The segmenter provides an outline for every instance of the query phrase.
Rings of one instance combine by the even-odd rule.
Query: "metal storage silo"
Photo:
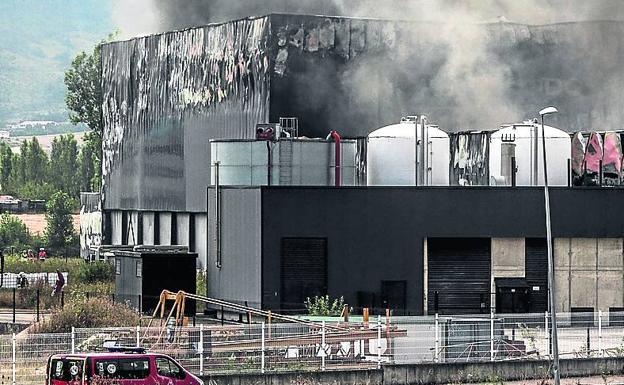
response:
[[[414,138],[417,136],[420,144],[422,137],[422,126],[418,119],[409,117],[401,119],[401,123],[383,127],[370,133],[367,140],[367,177],[368,185],[415,185],[417,175],[415,158],[417,150]],[[425,125],[425,147],[418,146],[418,157],[419,163],[426,167],[426,179],[420,184],[429,185],[449,185],[449,136],[435,125]],[[420,163],[423,152],[425,161]]]
[[[522,123],[506,126],[491,134],[491,139],[489,161],[490,167],[491,185],[512,185],[511,176],[512,172],[511,161],[515,158],[516,174],[516,185],[521,186],[544,185],[543,170],[542,133],[541,125],[530,121]],[[544,126],[545,134],[549,185],[568,186],[568,162],[571,152],[571,139],[569,134],[555,127]]]
[[[211,140],[211,165],[213,169],[211,176],[211,186],[216,183],[215,163],[218,162],[219,185],[255,186],[262,185],[293,185],[328,186],[336,184],[336,169],[335,160],[337,147],[334,142],[323,139],[291,138],[282,138],[275,141],[238,139],[232,140]],[[341,139],[339,144],[340,152],[340,185],[357,185],[360,176],[357,169],[358,149],[357,140],[351,139]]]

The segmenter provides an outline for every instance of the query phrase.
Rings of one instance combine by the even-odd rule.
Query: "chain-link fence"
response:
[[[550,336],[551,328],[549,314],[541,314],[399,317],[379,317],[364,323],[361,319],[349,323],[332,322],[277,324],[265,323],[257,324],[207,325],[178,327],[174,326],[91,329],[74,329],[69,333],[0,335],[0,384],[41,384],[44,378],[47,359],[53,353],[80,353],[101,349],[105,343],[131,347],[140,346],[152,352],[168,354],[194,374],[202,375],[206,373],[299,371],[374,368],[386,363],[455,362],[491,361],[550,358]],[[557,315],[559,350],[562,358],[624,356],[624,313],[598,313],[563,313]]]

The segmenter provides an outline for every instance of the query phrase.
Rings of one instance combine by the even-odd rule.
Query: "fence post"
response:
[[[16,336],[14,332],[12,335],[12,385],[16,385]]]
[[[203,376],[204,372],[204,325],[200,323],[199,348],[199,356],[200,360],[199,367],[200,376]]]
[[[140,325],[137,325],[136,328],[136,347],[140,347]]]
[[[325,358],[325,344],[326,338],[325,340],[326,334],[325,325],[325,321],[322,321],[322,328],[321,332],[322,334],[320,350],[321,356],[321,370],[324,371],[326,367],[325,368],[326,363]]]
[[[261,329],[261,373],[265,373],[265,322],[262,322]]]
[[[382,316],[378,315],[377,326],[377,360],[378,360],[377,364],[377,368],[381,370],[381,325],[382,327],[381,321],[381,317]]]
[[[38,323],[40,320],[40,291],[38,288],[36,291],[36,317]]]
[[[437,312],[435,315],[434,330],[435,340],[434,361],[436,364],[439,360],[439,316]]]
[[[74,354],[75,354],[75,327],[72,327],[71,330],[71,353]]]
[[[602,358],[604,356],[602,340],[602,312],[600,309],[598,312],[598,346],[599,354]]]
[[[545,330],[547,342],[548,350],[547,352],[549,356],[551,353],[551,349],[552,347],[550,341],[550,336],[548,320],[549,318],[548,311],[546,311],[545,314]]]
[[[492,310],[490,313],[490,361],[494,361],[495,356],[494,345],[494,313]]]
[[[13,324],[17,323],[16,322],[16,288],[13,288],[13,299],[12,314]]]

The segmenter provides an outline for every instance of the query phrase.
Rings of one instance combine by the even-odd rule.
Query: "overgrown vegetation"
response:
[[[106,262],[87,263],[78,258],[70,258],[66,260],[61,258],[50,258],[43,261],[32,261],[16,256],[6,256],[5,261],[5,271],[15,273],[50,273],[58,270],[69,273],[68,284],[64,291],[64,301],[68,303],[76,300],[81,301],[91,298],[98,297],[109,299],[114,291],[114,267]],[[39,290],[40,309],[50,309],[60,304],[60,298],[51,296],[52,288],[48,283],[40,282],[29,282],[28,288],[21,288],[16,291],[16,308],[34,309],[36,305],[37,290]],[[13,303],[13,290],[0,290],[0,307],[11,307]]]
[[[114,303],[108,299],[104,298],[91,298],[93,299],[74,300],[67,304],[62,308],[57,308],[50,314],[48,318],[38,324],[34,325],[30,331],[34,333],[63,333],[70,332],[72,327],[81,328],[122,327],[134,326],[138,325],[140,321],[140,317],[137,312],[124,304]]]
[[[328,295],[323,296],[316,296],[312,298],[308,297],[304,303],[309,315],[316,316],[340,316],[342,312],[344,305],[344,297],[333,299]]]

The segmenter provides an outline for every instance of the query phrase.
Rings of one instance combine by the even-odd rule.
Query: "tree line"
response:
[[[99,187],[98,150],[94,148],[93,133],[89,132],[85,136],[84,144],[79,151],[76,138],[71,134],[66,134],[53,139],[50,157],[43,149],[36,137],[21,143],[19,153],[14,153],[6,142],[0,142],[0,188],[2,193],[16,196],[22,199],[38,199],[49,200],[54,193],[61,191],[67,194],[71,198],[77,201],[81,191],[97,191]]]

